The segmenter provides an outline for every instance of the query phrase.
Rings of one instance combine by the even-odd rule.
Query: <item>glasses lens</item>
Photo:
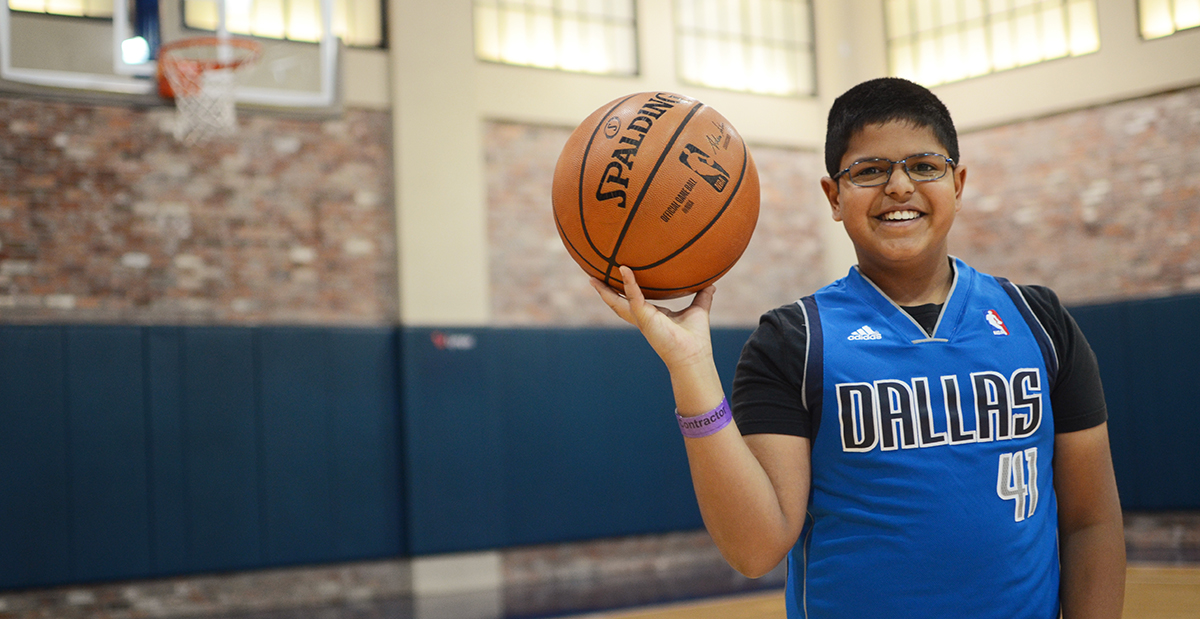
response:
[[[856,162],[851,165],[847,173],[850,181],[856,185],[866,187],[884,184],[888,180],[892,166],[891,162],[885,159],[870,159]]]
[[[944,157],[934,154],[928,154],[910,157],[905,160],[905,168],[911,179],[918,182],[936,180],[945,175],[948,169],[948,163]]]

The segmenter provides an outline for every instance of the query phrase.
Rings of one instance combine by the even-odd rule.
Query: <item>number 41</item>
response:
[[[1020,452],[1000,454],[997,484],[997,494],[1002,499],[1015,501],[1015,522],[1021,522],[1027,517],[1032,517],[1036,509],[1038,500],[1037,471],[1037,448],[1033,447]]]

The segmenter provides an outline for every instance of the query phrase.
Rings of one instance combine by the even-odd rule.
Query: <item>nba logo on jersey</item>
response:
[[[1007,336],[1009,332],[1003,321],[995,310],[988,310],[986,316],[986,320],[993,328],[993,334]]]

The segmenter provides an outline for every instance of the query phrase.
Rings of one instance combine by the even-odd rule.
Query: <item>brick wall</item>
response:
[[[950,239],[951,251],[982,270],[1021,282],[1050,285],[1068,304],[1178,294],[1200,289],[1200,87],[963,134],[960,138],[962,156],[969,169],[964,205]],[[491,122],[486,131],[493,318],[498,324],[620,324],[594,294],[558,239],[552,220],[549,193],[554,164],[569,130]],[[819,153],[750,145],[761,175],[762,201],[760,220],[750,245],[739,264],[718,283],[713,324],[753,325],[764,310],[793,300],[825,284],[820,232],[829,211],[817,181],[824,173]]]
[[[173,140],[171,108],[134,109],[0,98],[0,322],[388,324],[397,313],[390,114],[350,109],[337,121],[295,120],[259,114],[242,115],[240,135],[189,148]],[[951,238],[951,251],[987,272],[1053,287],[1070,303],[1180,294],[1200,287],[1200,87],[963,134],[960,145],[969,171],[964,207]],[[562,245],[553,226],[549,197],[552,170],[569,129],[490,121],[485,126],[492,323],[499,325],[611,325],[619,322],[598,299]],[[819,153],[752,145],[762,184],[762,206],[756,234],[739,264],[720,283],[712,320],[718,325],[752,325],[763,310],[797,299],[826,283],[821,233],[828,210],[816,182],[823,173]]]
[[[189,148],[172,137],[173,107],[135,109],[0,98],[0,322],[73,322],[181,324],[205,323],[340,324],[392,324],[397,313],[390,114],[351,109],[335,121],[299,120],[243,113],[238,134]]]
[[[489,209],[489,252],[491,275],[493,322],[503,325],[624,325],[595,294],[581,268],[571,259],[555,228],[550,197],[554,165],[571,130],[495,122],[486,126],[487,190]],[[829,209],[815,180],[821,177],[821,158],[819,153],[757,146],[751,148],[759,172],[761,191],[760,215],[753,239],[736,266],[717,283],[718,294],[711,317],[714,325],[754,324],[763,311],[792,301],[824,284],[823,248],[818,225]]]
[[[951,236],[951,251],[981,269],[1019,282],[1049,285],[1069,304],[1171,295],[1200,290],[1200,88],[1195,88],[971,133],[960,138],[962,158],[969,167],[964,205]]]

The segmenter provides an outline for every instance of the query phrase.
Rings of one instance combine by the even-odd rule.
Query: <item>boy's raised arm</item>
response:
[[[693,484],[705,525],[726,560],[738,571],[750,577],[760,577],[778,565],[797,540],[803,527],[810,483],[810,444],[806,438],[778,435],[753,435],[743,439],[734,422],[720,431],[704,438],[685,438]],[[620,267],[626,298],[593,278],[592,285],[617,316],[637,327],[669,369],[678,413],[685,418],[703,414],[719,406],[725,396],[712,355],[709,316],[714,290],[711,286],[697,293],[690,306],[678,312],[660,308],[645,301],[630,268]]]

